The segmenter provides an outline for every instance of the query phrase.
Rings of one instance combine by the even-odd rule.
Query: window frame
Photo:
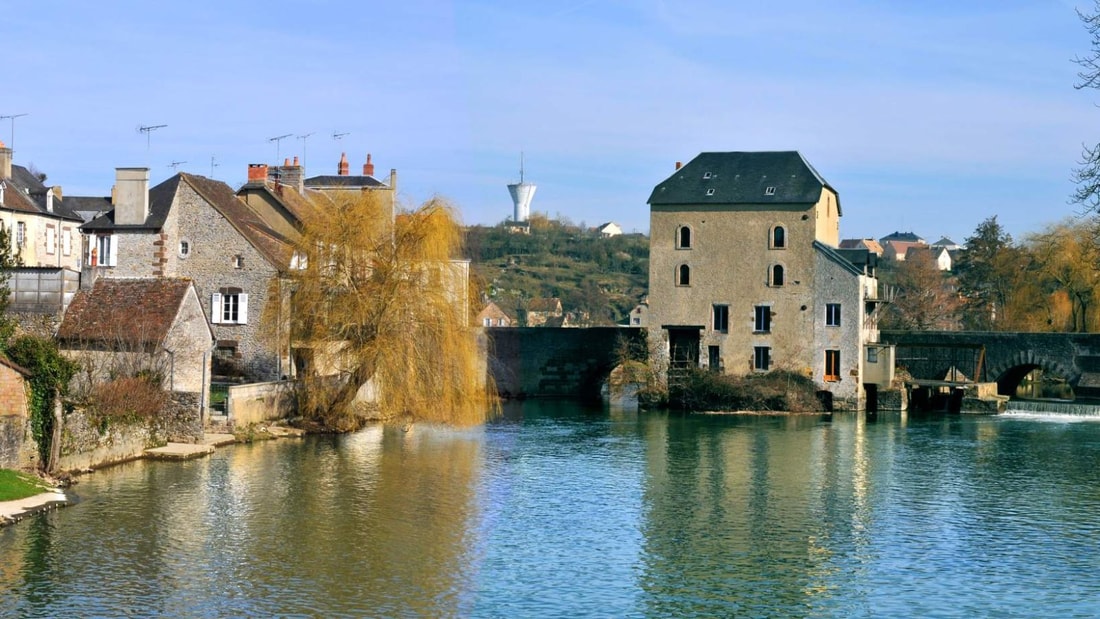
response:
[[[757,372],[765,372],[770,371],[771,357],[771,346],[753,346],[753,370]]]
[[[841,357],[839,349],[826,349],[824,352],[824,367],[823,378],[824,382],[838,382],[841,380],[840,369],[840,359]]]
[[[769,268],[768,279],[768,285],[771,287],[784,287],[786,279],[785,267],[781,264],[774,264]]]
[[[57,252],[57,227],[53,224],[46,224],[45,229],[45,250],[47,255],[55,255]]]
[[[762,334],[771,333],[772,314],[770,305],[754,305],[754,316],[753,333]]]
[[[675,274],[675,282],[678,287],[691,287],[691,268],[689,264],[684,263],[677,266]]]
[[[769,249],[785,249],[788,247],[785,228],[782,224],[778,224],[773,227],[769,235]]]
[[[712,329],[717,332],[722,333],[729,333],[729,304],[724,304],[714,303],[712,306]]]
[[[841,327],[841,303],[826,303],[825,306],[826,311],[825,322],[825,326],[830,327]]]
[[[693,249],[694,239],[694,233],[692,228],[688,225],[681,225],[677,227],[675,238],[676,244],[676,249],[683,250],[688,250]],[[685,243],[685,238],[687,242]]]
[[[229,287],[224,287],[211,295],[211,324],[241,325],[248,324],[248,294],[243,292],[241,288]]]

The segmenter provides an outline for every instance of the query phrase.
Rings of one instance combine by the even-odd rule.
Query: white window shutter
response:
[[[87,248],[87,252],[85,258],[86,262],[90,267],[92,264],[92,252],[97,246],[98,241],[98,237],[94,234],[90,234],[88,238],[89,238],[89,242]]]
[[[238,324],[247,324],[248,320],[248,295],[244,293],[238,294]]]
[[[211,303],[211,323],[222,323],[222,295],[219,293],[213,293]]]
[[[112,267],[117,266],[118,240],[118,236],[113,234],[108,237],[109,241],[109,262],[107,266],[111,266]]]

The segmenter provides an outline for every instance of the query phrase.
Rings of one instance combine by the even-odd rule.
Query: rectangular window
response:
[[[62,252],[64,256],[71,256],[72,240],[72,232],[70,228],[64,228],[62,235]]]
[[[826,303],[826,326],[830,326],[839,327],[841,323],[840,321],[841,313],[841,305],[838,303]]]
[[[56,227],[52,225],[46,225],[46,254],[52,255],[56,253]]]
[[[247,324],[247,307],[248,295],[236,291],[240,289],[231,289],[231,292],[217,293],[212,294],[211,311],[211,322],[221,324]]]
[[[483,321],[485,327],[489,327],[492,326],[492,319],[490,318],[484,318]]]
[[[17,222],[16,227],[16,234],[15,236],[16,246],[21,248],[26,245],[26,222]]]
[[[715,345],[710,345],[708,348],[708,364],[711,371],[717,372],[721,371],[721,362],[720,347]]]
[[[713,328],[715,331],[723,333],[728,333],[729,306],[722,304],[716,304],[712,306]]]
[[[835,382],[840,380],[840,350],[825,350],[825,362],[824,381]]]
[[[762,346],[756,346],[754,349],[754,369],[758,371],[768,371],[770,367],[770,347]]]
[[[114,235],[95,236],[95,242],[90,251],[91,255],[89,259],[91,266],[107,266],[112,267],[117,265],[117,245]]]
[[[761,333],[766,333],[770,332],[771,322],[771,311],[769,306],[758,305],[754,307],[754,332]]]
[[[868,347],[866,350],[866,362],[871,363],[878,364],[878,353],[879,349],[875,347]]]

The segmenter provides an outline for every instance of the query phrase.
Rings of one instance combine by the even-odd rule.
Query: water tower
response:
[[[524,181],[524,171],[523,156],[521,153],[520,179],[519,183],[508,184],[508,189],[514,204],[514,215],[513,220],[517,223],[527,222],[530,215],[530,205],[538,185]]]

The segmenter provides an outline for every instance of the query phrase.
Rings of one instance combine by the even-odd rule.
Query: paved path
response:
[[[24,517],[53,506],[67,504],[69,500],[62,490],[54,490],[26,498],[13,501],[0,502],[0,526],[18,521]]]

